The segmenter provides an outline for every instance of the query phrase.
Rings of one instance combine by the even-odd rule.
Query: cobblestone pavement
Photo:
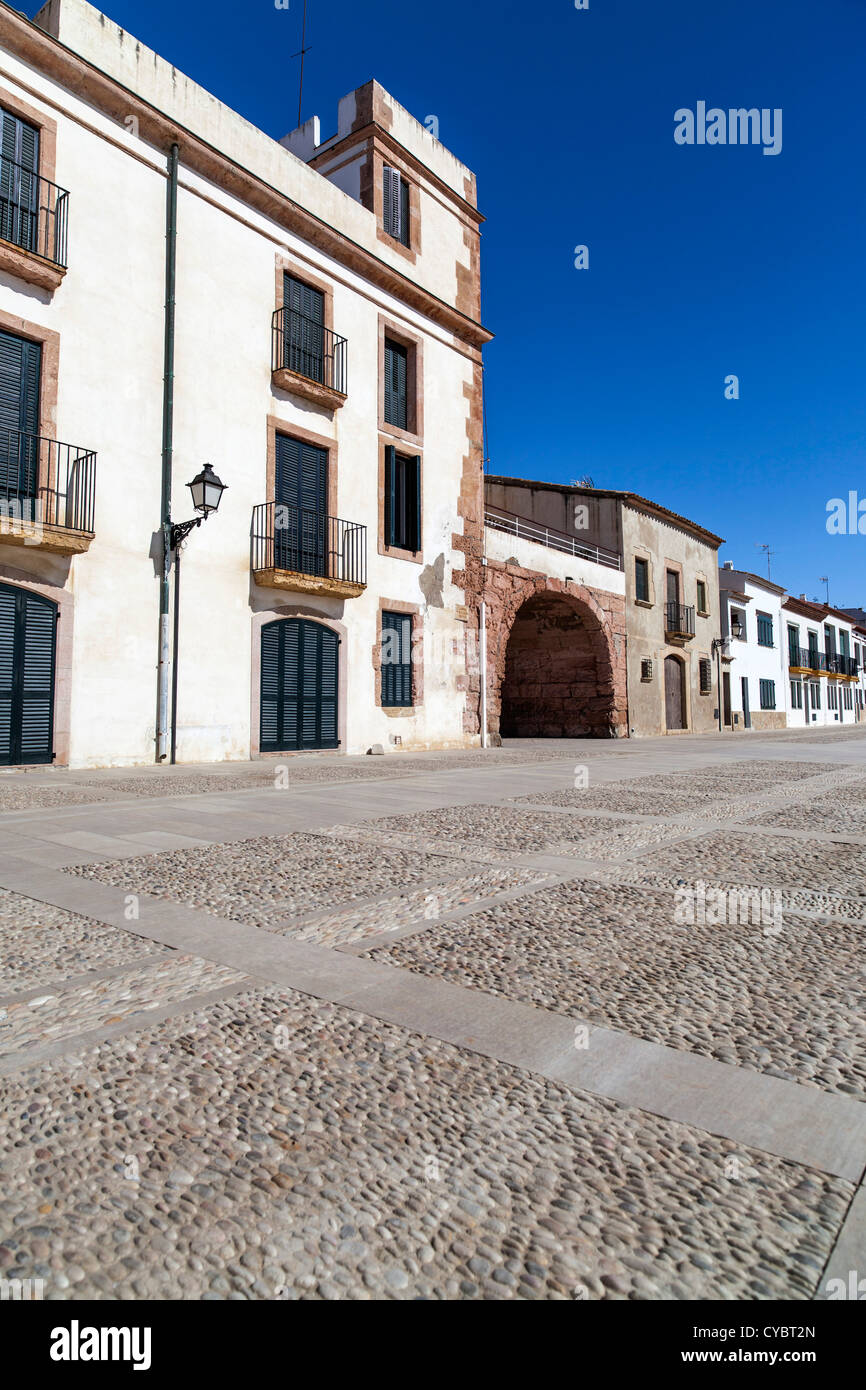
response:
[[[44,1279],[46,1299],[808,1299],[819,1295],[866,1162],[866,1138],[856,1139],[866,1087],[864,957],[866,737],[835,734],[644,745],[522,744],[486,753],[287,764],[298,791],[265,803],[274,833],[232,835],[233,817],[218,815],[222,792],[238,807],[273,783],[274,768],[74,775],[84,801],[46,802],[36,821],[10,792],[55,793],[58,773],[0,783],[11,830],[0,833],[0,1097],[7,1130],[0,1148],[0,1278]],[[649,1086],[659,1069],[674,1077],[687,1059],[700,1066],[701,1123]],[[76,844],[135,838],[159,823],[160,795],[175,798],[158,853],[83,854]],[[573,1055],[586,1048],[587,1072],[546,1071],[547,1038],[564,1023]],[[584,1026],[613,1030],[619,1061],[605,1073]],[[514,1025],[507,1055],[485,1040],[493,1002]],[[825,1158],[824,1138],[850,1130],[858,1160]],[[743,1138],[753,1110],[767,1113],[760,1143]],[[628,1061],[649,1044],[661,1048],[647,1073]],[[586,765],[590,787],[574,787],[575,767]]]

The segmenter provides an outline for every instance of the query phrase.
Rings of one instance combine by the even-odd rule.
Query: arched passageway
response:
[[[567,594],[548,591],[532,595],[518,610],[507,639],[501,689],[500,733],[504,737],[609,737],[614,735],[615,694],[608,642],[590,610]]]

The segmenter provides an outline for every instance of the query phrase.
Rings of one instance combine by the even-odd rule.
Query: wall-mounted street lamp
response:
[[[199,525],[218,509],[222,495],[227,488],[214,472],[210,464],[206,463],[200,473],[187,485],[190,490],[194,508],[199,515],[192,519],[183,523],[171,523],[170,543],[172,551],[176,551],[193,529]]]
[[[198,515],[182,523],[170,523],[170,549],[174,556],[174,611],[171,726],[170,739],[170,763],[176,764],[177,705],[179,645],[180,558],[183,545],[189,534],[212,514],[218,510],[222,496],[227,487],[214,472],[210,463],[206,463],[200,473],[188,484],[194,508]]]
[[[731,632],[734,638],[740,639],[743,634],[743,627],[740,615],[736,614],[731,617]]]

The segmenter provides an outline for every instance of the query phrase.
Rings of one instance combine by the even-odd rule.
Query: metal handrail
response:
[[[0,521],[17,520],[60,527],[91,535],[94,531],[96,452],[26,432],[0,429]]]
[[[69,196],[68,192],[24,166],[5,157],[0,157],[0,239],[65,269],[67,264],[68,209]]]
[[[274,312],[272,320],[272,371],[291,370],[299,375],[343,394],[347,394],[347,341],[322,324],[295,310],[285,306]]]
[[[623,568],[621,555],[604,548],[585,544],[568,535],[553,528],[539,525],[519,515],[504,511],[485,508],[484,517],[485,525],[494,530],[502,531],[522,539],[530,540],[556,550],[611,568],[619,570]]]
[[[253,571],[277,570],[352,583],[365,586],[367,555],[366,526],[305,509],[269,502],[253,507],[251,536],[251,563]]]
[[[695,636],[695,607],[681,604],[677,602],[668,602],[665,606],[665,619],[666,631],[691,636]]]

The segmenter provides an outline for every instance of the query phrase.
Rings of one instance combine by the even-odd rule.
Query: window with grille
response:
[[[641,659],[641,680],[644,682],[650,682],[653,678],[653,663],[652,659]]]
[[[381,699],[383,707],[408,707],[413,705],[412,674],[412,617],[405,614],[383,611],[381,635]]]
[[[712,688],[712,668],[710,658],[701,658],[699,662],[699,669],[700,691],[701,695],[710,695]]]

